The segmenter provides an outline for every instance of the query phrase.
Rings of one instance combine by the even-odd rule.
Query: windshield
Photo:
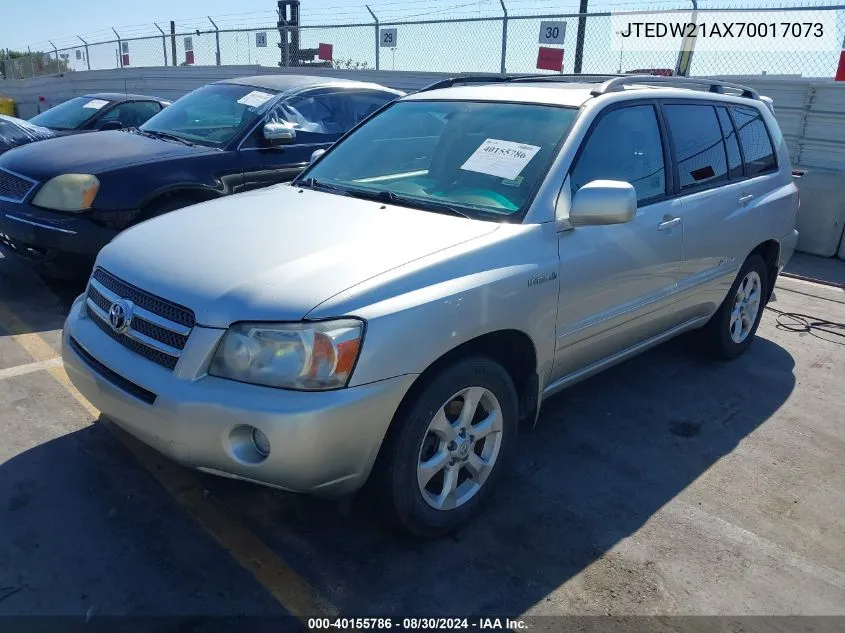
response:
[[[0,152],[9,148],[35,141],[53,137],[55,135],[51,130],[41,127],[36,126],[26,121],[0,114]]]
[[[460,101],[405,101],[396,103],[368,122],[336,146],[296,181],[340,188],[352,194],[377,195],[382,199],[410,206],[450,207],[472,217],[501,218],[521,214],[545,176],[550,163],[577,113],[577,109],[543,105]]]
[[[198,89],[181,98],[142,125],[139,130],[148,133],[166,133],[196,143],[216,147],[224,147],[242,130],[252,124],[277,93],[273,91],[246,86],[231,84],[211,84]]]
[[[112,103],[111,101],[89,97],[76,97],[37,115],[30,120],[31,124],[58,130],[65,130],[78,129],[95,116],[105,107]]]

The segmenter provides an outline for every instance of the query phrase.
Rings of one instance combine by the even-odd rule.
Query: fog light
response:
[[[253,427],[251,431],[251,439],[254,446],[258,453],[265,457],[269,455],[271,449],[269,440],[265,434],[260,430]]]

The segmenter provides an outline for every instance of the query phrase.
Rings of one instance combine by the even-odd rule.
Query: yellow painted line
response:
[[[12,339],[19,345],[36,361],[45,361],[57,356],[56,352],[41,336],[34,332],[10,309],[0,301],[0,327],[10,334]]]
[[[203,486],[193,474],[142,443],[106,419],[73,385],[61,365],[46,368],[60,385],[84,407],[94,422],[99,419],[185,510],[243,567],[252,574],[287,611],[307,624],[307,617],[337,616],[338,609],[324,598],[270,548],[222,506],[206,495]],[[55,351],[40,335],[31,332],[24,322],[0,300],[0,327],[11,333],[12,338],[37,362],[55,358]]]

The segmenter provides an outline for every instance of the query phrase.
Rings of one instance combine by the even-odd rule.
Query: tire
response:
[[[373,500],[397,527],[416,536],[433,537],[444,535],[467,522],[490,495],[501,476],[517,431],[518,403],[516,389],[508,373],[497,363],[482,357],[474,357],[456,362],[430,379],[412,399],[400,408],[383,447],[370,482]],[[457,413],[473,400],[477,400],[476,416],[467,425]],[[424,487],[419,480],[432,473],[432,477]],[[447,494],[452,480],[456,483],[454,494]],[[475,437],[486,430],[491,432],[482,438]],[[431,468],[421,469],[425,461]],[[466,429],[463,435],[458,433],[460,428]]]
[[[709,354],[722,359],[734,359],[743,354],[750,345],[755,335],[769,296],[767,267],[761,256],[753,254],[746,259],[722,304],[703,330],[703,341]],[[750,292],[751,297],[757,296],[757,303],[745,296]],[[738,312],[734,314],[736,307]]]

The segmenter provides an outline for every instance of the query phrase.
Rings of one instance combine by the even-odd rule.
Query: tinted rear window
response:
[[[755,109],[738,106],[730,108],[737,129],[745,160],[745,172],[747,176],[753,176],[776,170],[777,163],[773,146],[764,121],[760,112]]]
[[[696,105],[677,104],[664,106],[664,110],[670,130],[675,153],[681,190],[694,188],[727,179],[727,163],[720,125],[714,108],[709,105]]]

